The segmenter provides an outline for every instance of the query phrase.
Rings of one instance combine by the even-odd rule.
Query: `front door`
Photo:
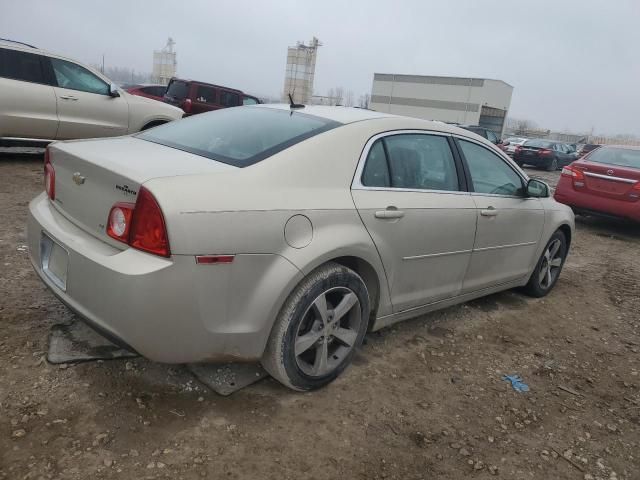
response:
[[[394,313],[458,295],[472,252],[476,223],[476,208],[470,194],[466,190],[460,162],[454,157],[449,136],[420,132],[386,134],[372,139],[367,146],[352,188],[353,199],[362,219],[380,254],[390,287]]]
[[[463,287],[463,294],[520,279],[529,274],[535,261],[535,256],[544,223],[544,210],[540,199],[525,197],[525,180],[507,161],[484,145],[467,140],[457,139],[463,159],[466,163],[469,174],[473,198],[478,215],[476,236],[470,263]]]
[[[59,121],[59,126],[56,138],[60,140],[71,139],[116,136],[128,134],[128,104],[124,96],[115,97],[109,96],[109,85],[104,81],[85,68],[72,62],[54,58],[50,58],[51,64],[57,84],[54,88],[57,100],[57,109]]]

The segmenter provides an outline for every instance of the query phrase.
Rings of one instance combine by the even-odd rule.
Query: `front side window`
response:
[[[222,90],[224,91],[220,91],[220,104],[225,107],[231,107],[240,105],[240,96],[236,93]]]
[[[204,103],[215,104],[216,102],[216,94],[217,92],[215,88],[208,87],[204,86],[197,86],[196,97],[196,101],[200,103]]]
[[[109,95],[109,85],[88,70],[74,63],[55,58],[50,58],[58,86],[63,88],[104,95]]]
[[[459,190],[459,183],[454,159],[446,137],[421,134],[400,134],[385,137],[376,141],[369,152],[361,181],[364,186],[428,190],[455,191]]]
[[[490,142],[495,143],[497,143],[498,139],[496,135],[493,131],[489,130],[487,130],[487,138]]]
[[[510,196],[519,196],[523,195],[523,182],[520,176],[512,169],[497,155],[489,150],[477,144],[460,139],[459,144],[467,163],[473,186],[475,192],[489,194],[494,194]]]
[[[0,77],[36,83],[46,83],[41,61],[40,55],[7,49],[0,49]]]

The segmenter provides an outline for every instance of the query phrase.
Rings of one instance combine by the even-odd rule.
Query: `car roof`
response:
[[[343,124],[370,121],[383,122],[377,127],[380,131],[391,130],[423,130],[454,134],[459,136],[471,138],[492,147],[494,145],[482,137],[470,131],[457,126],[438,121],[427,120],[411,117],[397,115],[360,108],[337,106],[307,105],[303,108],[293,109],[301,113],[312,115]],[[263,104],[249,106],[245,108],[265,108],[287,110],[291,109],[290,104]]]

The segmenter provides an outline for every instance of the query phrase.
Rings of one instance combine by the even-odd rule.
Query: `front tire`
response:
[[[549,165],[547,167],[547,171],[556,171],[558,168],[558,163],[557,158],[553,158]]]
[[[567,242],[564,234],[558,230],[552,236],[548,242],[527,284],[523,289],[524,293],[530,296],[538,298],[545,296],[553,289],[559,277],[567,255]]]
[[[351,269],[335,263],[328,263],[309,274],[291,293],[279,314],[272,331],[262,361],[264,368],[277,380],[289,388],[300,391],[314,390],[332,382],[349,365],[367,330],[370,308],[369,294],[365,284],[360,276]]]

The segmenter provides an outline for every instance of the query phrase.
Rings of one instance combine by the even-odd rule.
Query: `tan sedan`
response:
[[[471,132],[444,124],[350,108],[310,106],[303,108],[267,105],[226,109],[168,124],[134,136],[88,141],[60,142],[50,145],[45,162],[46,191],[31,202],[28,231],[32,263],[43,281],[63,302],[101,332],[153,360],[170,363],[260,360],[274,377],[292,389],[309,390],[328,384],[349,364],[365,333],[430,311],[518,286],[533,296],[545,296],[556,283],[570,245],[574,224],[572,210],[550,198],[546,184],[529,178],[501,151]]]

